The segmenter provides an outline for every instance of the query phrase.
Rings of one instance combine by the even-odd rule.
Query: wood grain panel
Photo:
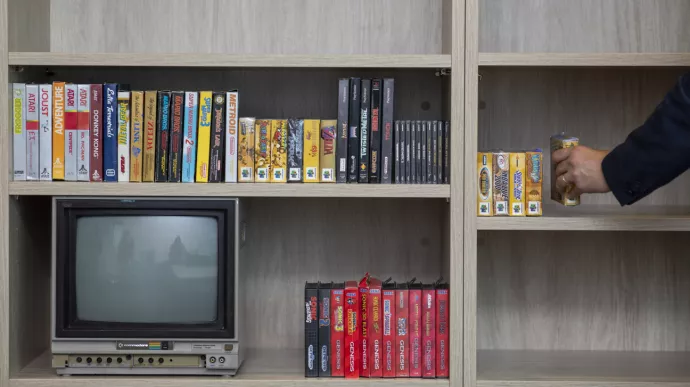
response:
[[[53,0],[51,11],[51,52],[124,52],[266,54],[441,54],[442,0],[423,1],[411,0],[366,0],[348,1],[326,0],[129,0]]]
[[[478,276],[478,345],[479,349],[582,350],[628,351],[687,351],[690,347],[690,335],[687,327],[690,322],[690,261],[686,258],[690,242],[684,233],[558,232],[511,232],[487,231],[479,233]]]
[[[339,78],[352,76],[371,77],[393,77],[396,81],[394,112],[396,119],[442,119],[442,85],[444,79],[437,77],[432,69],[417,70],[401,69],[205,69],[168,68],[164,69],[144,68],[94,68],[87,70],[80,68],[70,67],[55,69],[54,78],[78,82],[97,83],[107,81],[129,85],[132,89],[215,90],[238,89],[240,93],[239,114],[244,117],[254,116],[268,118],[311,117],[324,119],[337,118],[337,83]]]
[[[8,0],[8,29],[0,31],[4,34],[7,33],[8,39],[9,51],[41,51],[45,52],[50,51],[50,24],[51,0]]]
[[[690,67],[690,53],[480,53],[479,62],[480,66],[530,67]]]
[[[247,341],[254,348],[303,348],[304,343],[301,300],[304,296],[304,282],[309,281],[331,281],[360,280],[366,271],[383,279],[390,277],[397,281],[407,281],[413,277],[426,282],[435,281],[442,274],[442,218],[447,207],[442,201],[426,200],[392,200],[380,199],[358,200],[334,199],[257,199],[251,199],[249,206],[247,255],[252,258],[245,260],[247,309],[244,316],[247,326]]]
[[[485,0],[481,2],[480,23],[480,52],[690,52],[690,26],[687,22],[687,16],[690,12],[690,3],[683,0],[521,0]]]
[[[556,69],[542,68],[486,68],[481,71],[480,98],[482,108],[479,112],[479,150],[499,149],[512,150],[539,148],[549,149],[549,136],[561,132],[580,137],[581,144],[603,149],[609,149],[623,141],[629,133],[644,122],[684,70],[673,68],[641,69],[629,68],[607,69],[585,68]],[[631,208],[632,212],[641,205],[690,205],[690,174],[684,174],[669,185],[660,189]],[[612,194],[583,196],[582,204],[618,204]],[[550,168],[544,168],[545,192],[549,192]],[[550,165],[550,155],[547,151],[544,156],[544,165]]]
[[[10,136],[11,130],[9,108],[9,78],[7,58],[9,49],[8,26],[8,0],[0,0],[0,85],[3,89],[0,93],[0,125],[4,123],[8,126],[0,132],[0,386],[7,387],[11,370],[10,363],[10,304],[9,273],[10,269],[9,258],[9,236],[10,226],[8,189],[10,164],[10,153],[11,145]]]

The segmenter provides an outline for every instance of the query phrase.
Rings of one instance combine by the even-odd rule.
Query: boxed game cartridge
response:
[[[493,194],[494,215],[499,216],[507,216],[509,212],[508,208],[510,195],[509,194],[509,166],[510,162],[508,153],[502,152],[494,152],[493,155],[492,173],[493,171],[493,184],[492,188]]]
[[[436,370],[436,378],[447,378],[449,375],[449,329],[450,325],[449,316],[449,292],[447,284],[437,284],[436,287]]]
[[[336,130],[337,120],[321,120],[320,151],[320,159],[319,163],[320,173],[320,178],[322,183],[332,183],[336,182],[335,172],[336,170]]]
[[[286,170],[287,172],[287,143],[288,133],[287,120],[272,120],[271,123],[271,180],[272,183],[283,183],[287,181]]]
[[[359,339],[360,347],[359,345],[360,377],[369,377],[369,342],[368,338],[369,326],[369,318],[368,314],[369,308],[369,295],[368,272],[363,279],[359,283],[359,308],[360,326]]]
[[[182,148],[184,135],[185,121],[184,113],[185,111],[185,94],[181,91],[176,91],[171,93],[170,143],[169,146],[169,159],[168,182],[181,182],[182,160]]]
[[[254,166],[255,126],[255,118],[240,118],[240,122],[238,142],[238,182],[254,182]]]
[[[220,183],[223,179],[223,171],[226,165],[223,165],[223,151],[226,132],[226,92],[217,92],[212,94],[212,116],[210,146],[208,181],[214,183]],[[236,158],[236,152],[233,152],[235,156]]]
[[[409,291],[407,283],[403,283],[397,285],[396,294],[396,337],[396,363],[396,377],[409,377]]]
[[[405,170],[405,181],[407,185],[412,183],[413,166],[412,159],[412,145],[411,143],[413,126],[413,122],[408,119],[405,123],[405,148],[404,146],[405,162],[406,167]]]
[[[407,125],[407,121],[401,121],[400,126],[400,179],[400,184],[406,184],[407,182],[406,178],[409,167],[407,163],[406,151],[407,135],[406,137]]]
[[[55,180],[65,180],[65,82],[54,82],[52,86],[53,93],[52,98],[53,105],[52,114],[52,178]],[[19,145],[15,141],[15,147]]]
[[[303,178],[302,168],[303,166],[304,121],[301,119],[293,119],[288,119],[288,138],[287,142],[288,152],[287,162],[288,172],[288,182],[302,182]]]
[[[429,131],[428,125],[428,121],[419,121],[418,145],[419,173],[419,184],[425,184],[430,182],[428,176],[427,159],[428,151],[427,153],[428,143],[427,139]]]
[[[77,181],[77,139],[78,117],[78,86],[75,84],[65,84],[65,140],[65,181]]]
[[[327,377],[331,376],[331,364],[330,360],[331,346],[331,321],[330,317],[331,313],[331,292],[332,288],[331,284],[327,284],[319,283],[319,296],[318,337],[319,349],[318,353],[319,359],[319,366],[318,373],[319,377]]]
[[[171,91],[159,91],[157,97],[156,135],[155,156],[155,175],[154,177],[156,182],[164,182],[168,181],[168,172],[169,160],[168,145],[170,141],[171,103]]]
[[[359,165],[360,133],[361,103],[360,91],[361,89],[361,78],[350,78],[350,85],[349,114],[348,125],[349,123],[348,143],[348,183],[354,183],[358,182],[359,171],[358,169]]]
[[[211,91],[201,91],[199,94],[199,113],[197,137],[197,145],[196,143],[197,153],[195,171],[196,182],[203,183],[207,183],[209,179],[209,163],[210,157],[211,135],[212,114],[213,96]]]
[[[422,377],[427,378],[435,378],[436,374],[436,354],[435,350],[436,346],[436,292],[434,284],[423,284],[422,295],[423,299],[422,306],[422,338],[423,356]]]
[[[493,159],[493,154],[486,152],[479,152],[477,155],[478,181],[477,186],[478,190],[477,195],[477,216],[492,216],[493,212],[493,195],[492,191],[493,179],[492,169]]]
[[[368,323],[368,343],[369,349],[368,353],[369,361],[369,378],[381,378],[383,375],[382,353],[383,355],[383,329],[381,308],[382,302],[382,284],[379,279],[369,276],[368,284],[369,296],[369,307],[367,315]]]
[[[395,121],[394,138],[394,150],[395,164],[393,168],[394,170],[394,182],[397,184],[401,184],[401,162],[400,151],[401,121]]]
[[[118,94],[117,106],[118,110],[118,182],[129,182],[130,176],[130,91],[119,91]]]
[[[419,180],[421,171],[421,121],[411,121],[410,144],[411,153],[410,162],[410,179],[409,183],[416,184],[420,182]],[[418,145],[419,147],[419,153],[418,150]]]
[[[39,124],[40,128],[39,139],[39,178],[43,181],[52,181],[52,139],[53,135],[52,130],[52,84],[42,84],[39,88],[40,107]]]
[[[361,84],[361,89],[360,108],[361,112],[360,121],[359,173],[358,183],[368,183],[369,175],[369,155],[370,119],[369,119],[371,108],[371,79],[362,79]]]
[[[345,320],[344,283],[332,284],[331,295],[332,312],[331,327],[331,353],[330,357],[331,361],[331,376],[336,377],[344,377],[344,362]]]
[[[30,84],[26,86],[26,147],[25,151],[26,161],[26,180],[39,180],[39,110],[38,112],[39,94],[38,85]]]
[[[90,85],[86,84],[78,84],[77,139],[77,181],[89,181],[90,157],[89,153],[90,141]]]
[[[270,182],[271,142],[270,143],[271,124],[271,120],[265,119],[261,119],[255,121],[255,150],[254,154],[255,174],[256,172],[255,181],[256,183]]]
[[[509,193],[510,197],[509,201],[510,209],[510,216],[525,216],[525,197],[524,193],[525,181],[525,153],[519,152],[510,153],[510,162]]]
[[[349,281],[345,283],[345,309],[346,321],[345,344],[346,361],[345,362],[345,378],[358,378],[360,369],[360,323],[361,319],[360,314],[358,285],[356,281]]]
[[[397,355],[396,334],[396,284],[388,281],[382,283],[382,300],[383,310],[382,314],[383,326],[382,332],[383,348],[383,369],[382,376],[385,378],[394,378],[396,375],[396,361],[395,359]]]
[[[349,83],[349,79],[343,78],[339,79],[338,88],[338,99],[337,142],[336,147],[337,177],[336,179],[337,183],[346,183],[348,175],[347,163],[348,161],[348,138],[349,98],[350,96],[349,92],[350,88]],[[298,180],[293,181],[301,181],[301,172]]]
[[[225,123],[227,130],[225,134],[225,147],[224,151],[225,165],[225,182],[236,183],[238,180],[238,125],[239,92],[235,90],[226,93],[226,103],[225,112],[226,114]]]
[[[437,167],[438,151],[439,151],[437,139],[437,134],[439,129],[439,123],[436,121],[432,121],[432,129],[429,137],[429,141],[432,147],[432,151],[430,153],[431,157],[428,161],[428,168],[430,168],[432,173],[432,179],[431,183],[435,184],[439,184],[439,176],[437,172]]]
[[[26,153],[26,85],[22,83],[14,83],[12,86],[12,103],[13,113],[12,117],[13,133],[13,173],[15,181],[21,181],[26,180],[26,163],[27,165]]]
[[[131,135],[130,144],[131,148],[130,161],[130,182],[142,182],[142,173],[143,161],[142,157],[144,114],[144,95],[142,91],[131,91]]]
[[[318,183],[320,180],[319,175],[320,149],[320,120],[306,119],[304,122],[303,158],[304,178],[304,183]]]
[[[185,92],[184,119],[184,124],[183,128],[184,136],[182,154],[182,182],[189,183],[193,183],[195,179],[196,165],[197,139],[197,126],[199,102],[199,97],[197,92]]]
[[[318,377],[319,364],[319,357],[317,356],[318,348],[318,320],[317,316],[318,302],[318,284],[306,282],[305,287],[305,309],[306,313],[305,324],[305,377]]]
[[[383,79],[382,112],[381,112],[383,132],[381,144],[381,182],[385,184],[389,184],[393,182],[394,165],[393,164],[393,147],[394,138],[393,134],[394,92],[394,79],[390,78]]]
[[[380,183],[381,179],[381,118],[382,96],[382,84],[381,79],[373,79],[372,83],[370,119],[370,166],[369,183]]]
[[[409,377],[422,377],[422,284],[412,280],[409,284],[409,357]]]
[[[118,144],[119,127],[118,94],[117,84],[104,84],[103,89],[104,98],[103,103],[104,108],[103,137],[103,160],[104,182],[118,182],[118,163],[119,159]]]
[[[157,107],[157,92],[149,90],[144,93],[144,136],[142,169],[142,182],[153,182],[154,180],[156,167],[156,129]]]
[[[89,161],[90,169],[89,174],[91,182],[98,182],[103,181],[103,162],[102,149],[103,141],[102,137],[103,119],[103,85],[99,84],[91,84],[89,89],[90,93],[90,124],[91,142],[90,163]]]
[[[551,199],[566,206],[575,206],[580,204],[580,197],[570,198],[558,192],[556,184],[558,177],[556,174],[556,164],[552,159],[551,166]],[[563,134],[552,136],[550,140],[552,153],[560,149],[574,147],[579,145],[579,140],[578,138]],[[572,187],[568,187],[566,194],[572,190]]]
[[[438,129],[436,135],[437,150],[436,155],[436,164],[437,184],[444,184],[443,175],[443,156],[444,152],[443,133],[444,129],[443,125],[444,125],[443,121],[437,121]]]
[[[450,172],[451,174],[450,165],[450,122],[446,120],[444,127],[443,137],[444,149],[443,162],[444,184],[450,184]]]
[[[527,216],[542,216],[542,203],[543,199],[542,194],[542,182],[543,178],[542,165],[542,153],[540,149],[537,150],[526,152],[526,162],[525,189],[527,204]]]

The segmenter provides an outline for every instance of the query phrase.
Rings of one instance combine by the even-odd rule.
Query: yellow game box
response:
[[[492,183],[493,183],[492,174],[492,153],[483,152],[479,152],[477,156],[478,189],[477,204],[477,216],[492,216],[493,212]]]
[[[336,155],[335,156],[336,144],[336,132],[337,120],[321,120],[320,157],[320,178],[322,183],[336,183],[335,175]]]
[[[574,198],[569,198],[565,195],[560,194],[557,189],[556,184],[558,177],[556,174],[556,164],[552,160],[551,165],[551,199],[566,206],[576,206],[580,204],[580,200],[579,196]],[[579,145],[579,139],[576,137],[568,136],[564,134],[552,136],[550,140],[552,153],[560,149],[572,147]]]
[[[266,119],[261,119],[255,121],[255,148],[254,152],[255,174],[255,183],[263,183],[270,182],[271,170],[270,172],[271,154],[271,142],[270,138],[271,132],[271,124],[272,120]]]
[[[249,183],[254,182],[254,168],[255,124],[255,118],[240,118],[239,125],[238,148],[237,157],[238,155],[238,182],[243,183]]]
[[[509,190],[510,197],[509,201],[510,211],[509,216],[525,216],[525,173],[526,164],[525,157],[525,153],[515,152],[510,154],[510,165]]]
[[[526,216],[542,216],[542,207],[543,197],[542,193],[543,173],[542,166],[543,156],[541,150],[535,150],[526,152],[525,192],[527,204]]]
[[[283,183],[287,181],[286,168],[287,170],[287,120],[272,120],[271,127],[271,183]]]
[[[320,181],[320,120],[316,119],[305,119],[304,122],[303,160],[304,180],[305,183],[319,183]]]

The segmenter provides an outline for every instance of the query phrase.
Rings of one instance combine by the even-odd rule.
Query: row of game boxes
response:
[[[522,152],[479,152],[477,156],[478,190],[477,195],[477,216],[541,216],[543,200],[542,189],[543,172],[542,167],[543,156],[540,148],[532,151]]]
[[[367,274],[360,282],[350,281],[343,283],[305,283],[305,377],[386,378],[448,378],[449,372],[449,286],[440,279],[432,284],[423,284],[414,280],[397,284],[389,279],[383,282]]]

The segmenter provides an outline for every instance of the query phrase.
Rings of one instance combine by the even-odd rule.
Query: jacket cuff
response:
[[[626,168],[625,153],[626,153],[625,144],[621,144],[610,152],[602,161],[602,172],[609,188],[621,206],[629,205],[639,200],[642,194],[641,189],[641,184],[634,179],[629,173],[631,168]]]

